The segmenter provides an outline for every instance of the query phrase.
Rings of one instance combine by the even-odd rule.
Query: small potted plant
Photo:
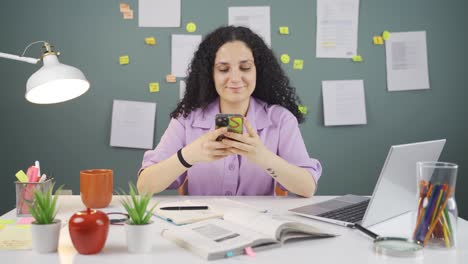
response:
[[[45,188],[38,188],[33,191],[33,202],[26,202],[30,212],[35,221],[34,220],[31,224],[32,247],[34,251],[41,253],[57,252],[58,247],[58,243],[61,227],[61,219],[55,219],[57,212],[57,203],[58,197],[57,193],[61,190],[62,186],[57,189],[54,196],[52,198],[52,191],[55,185],[54,183]]]
[[[157,204],[156,202],[149,210],[148,207],[154,193],[147,193],[139,194],[135,185],[129,182],[129,193],[127,196],[122,190],[120,194],[125,195],[120,199],[121,203],[129,215],[129,219],[125,224],[128,251],[131,253],[145,253],[151,251],[154,237],[153,230],[153,221],[151,220],[152,214]]]

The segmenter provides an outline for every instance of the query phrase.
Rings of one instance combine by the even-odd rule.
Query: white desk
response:
[[[232,197],[232,198],[258,207],[267,209],[272,213],[314,225],[341,235],[335,238],[303,241],[284,245],[280,248],[273,249],[256,253],[256,257],[240,256],[209,262],[210,263],[275,263],[288,264],[305,263],[309,264],[318,263],[431,263],[439,264],[460,263],[468,261],[468,222],[460,218],[458,222],[458,245],[456,250],[443,250],[425,249],[421,257],[411,258],[403,258],[383,256],[374,253],[372,239],[355,230],[325,223],[302,217],[296,216],[288,212],[287,209],[333,198],[329,196],[314,197],[309,199],[290,197],[269,197]],[[100,263],[108,264],[125,263],[139,264],[206,263],[203,259],[159,236],[159,231],[171,224],[155,218],[157,225],[154,236],[153,252],[149,254],[129,254],[127,251],[125,234],[123,226],[111,225],[105,247],[100,253],[93,255],[81,255],[74,249],[69,236],[68,225],[61,230],[58,253],[48,254],[38,254],[31,251],[0,251],[0,263],[60,263],[65,264]],[[411,227],[410,217],[403,216],[369,228],[381,235],[389,235],[402,234]],[[59,218],[67,221],[74,212],[85,209],[79,196],[60,196],[60,205]],[[167,201],[172,201],[180,199],[208,199],[205,197],[156,196],[155,199]],[[104,210],[108,212],[121,207],[115,196],[110,206]],[[10,219],[16,219],[15,209],[0,217]]]

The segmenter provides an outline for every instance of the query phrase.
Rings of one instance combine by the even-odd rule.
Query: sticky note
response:
[[[15,220],[9,219],[0,219],[0,224],[2,225],[6,225],[15,224]]]
[[[123,20],[124,19],[128,20],[133,19],[133,10],[130,10],[122,12],[123,16]]]
[[[298,105],[298,110],[303,114],[307,114],[307,107],[303,105]]]
[[[386,32],[385,30],[382,34],[382,36],[384,40],[388,40],[390,37],[390,32],[386,30]]]
[[[170,74],[166,76],[166,82],[171,83],[175,83],[176,81],[176,76],[175,76],[171,74]]]
[[[279,30],[280,34],[284,35],[288,35],[289,33],[289,27],[283,26],[278,28],[280,29]]]
[[[25,172],[21,170],[19,171],[15,174],[15,175],[20,182],[28,182],[29,180],[28,176],[24,173]]]
[[[129,11],[130,10],[130,6],[126,3],[120,3],[119,8],[120,6],[120,12],[122,13],[126,11]]]
[[[156,39],[153,37],[148,37],[146,38],[145,39],[145,43],[148,45],[156,45]]]
[[[187,24],[186,27],[186,31],[192,33],[196,31],[196,24],[192,22],[191,22]]]
[[[155,82],[156,83],[150,83],[149,86],[149,91],[152,93],[159,92],[159,83]]]
[[[280,57],[281,62],[285,64],[288,64],[290,61],[290,56],[287,54],[282,54]]]
[[[122,66],[123,65],[129,64],[129,56],[127,55],[123,55],[125,56],[120,56],[119,58],[119,62]]]
[[[374,36],[373,39],[373,44],[376,45],[383,45],[383,38],[380,36]]]
[[[362,62],[363,60],[361,55],[354,55],[352,58],[353,62]]]
[[[30,224],[34,221],[36,220],[32,217],[22,217],[24,218],[20,218],[16,223],[19,225],[25,225]]]
[[[295,61],[294,59],[293,68],[293,69],[300,70],[304,69],[303,68],[304,61],[302,60],[296,59]]]
[[[245,247],[245,252],[248,256],[255,257],[256,255],[256,254],[251,247],[247,247],[246,249]]]

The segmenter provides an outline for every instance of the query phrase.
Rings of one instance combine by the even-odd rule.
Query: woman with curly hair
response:
[[[205,37],[196,51],[189,67],[185,96],[171,114],[172,118],[156,149],[145,152],[137,185],[139,190],[157,193],[167,189],[179,189],[179,193],[194,195],[272,195],[287,191],[307,198],[315,193],[317,183],[322,171],[320,164],[316,159],[310,158],[301,135],[298,124],[304,121],[304,117],[298,109],[299,100],[272,51],[257,34],[244,27],[225,26],[217,29]],[[243,115],[244,134],[229,132],[224,128],[215,129],[215,116],[219,113]],[[221,141],[217,141],[219,136],[225,136]]]

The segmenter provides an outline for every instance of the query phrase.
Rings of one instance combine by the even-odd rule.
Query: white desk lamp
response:
[[[25,96],[28,101],[38,104],[50,104],[68,101],[77,97],[83,94],[89,89],[90,85],[83,73],[77,68],[60,63],[58,59],[59,52],[55,52],[50,44],[44,41],[37,41],[28,45],[21,56],[13,55],[0,52],[0,57],[36,64],[41,60],[43,61],[43,66],[28,79],[26,86],[26,92]],[[23,56],[28,48],[35,43],[43,43],[44,52],[39,59],[24,57]]]

